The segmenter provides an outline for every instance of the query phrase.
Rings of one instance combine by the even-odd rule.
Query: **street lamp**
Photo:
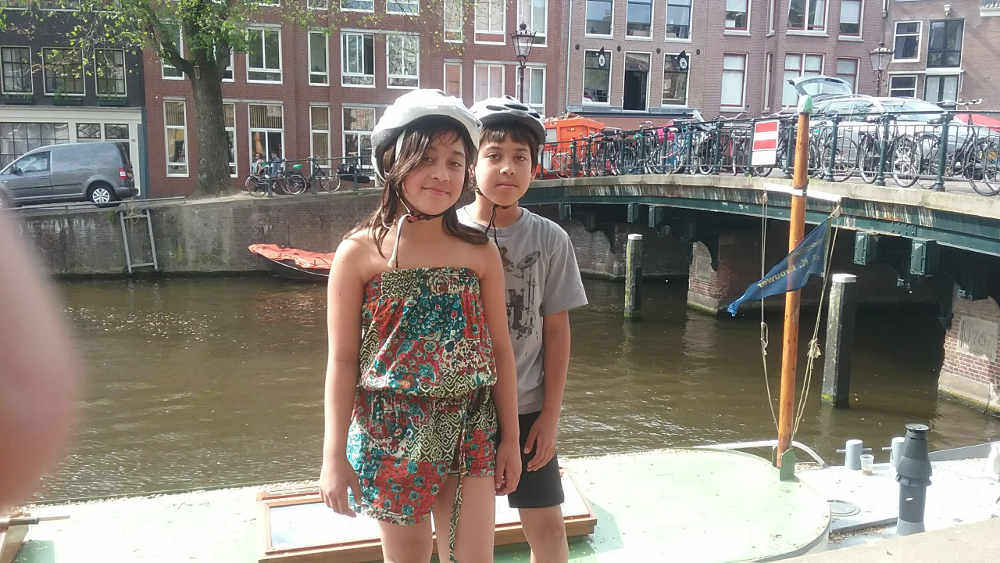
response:
[[[511,34],[516,57],[519,63],[519,78],[520,82],[519,89],[519,100],[524,104],[524,73],[526,65],[526,60],[530,54],[536,34],[534,31],[528,31],[526,23],[519,23],[517,31]]]
[[[876,84],[876,96],[881,95],[881,78],[887,67],[893,54],[893,50],[886,47],[880,42],[878,47],[870,51],[869,55],[872,68],[875,74]]]

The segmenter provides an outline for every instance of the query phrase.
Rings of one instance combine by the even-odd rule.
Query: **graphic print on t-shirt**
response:
[[[512,338],[518,339],[533,333],[535,316],[531,314],[537,283],[534,266],[540,257],[540,251],[534,251],[525,256],[519,263],[515,264],[508,256],[508,248],[501,246],[500,251],[504,269],[509,274],[524,281],[523,289],[508,288],[507,309],[507,314]]]

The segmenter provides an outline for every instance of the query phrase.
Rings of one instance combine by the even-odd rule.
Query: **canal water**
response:
[[[324,287],[260,277],[132,280],[60,281],[66,319],[73,325],[89,372],[79,405],[79,420],[69,452],[57,471],[45,478],[35,500],[53,501],[318,478],[323,424],[322,396],[325,359]],[[586,285],[591,304],[572,313],[573,351],[560,430],[560,456],[579,456],[641,451],[656,448],[772,438],[776,436],[762,373],[758,317],[717,319],[686,309],[684,281],[649,281],[644,288],[644,321],[622,322],[622,284],[588,279]],[[935,382],[942,330],[932,314],[881,310],[859,314],[850,410],[834,410],[820,405],[822,366],[817,367],[796,439],[815,448],[830,463],[843,459],[835,451],[848,438],[862,438],[867,446],[884,446],[910,422],[929,422],[932,450],[1000,439],[1000,420],[937,395]],[[781,315],[771,315],[769,367],[771,387],[776,402],[781,336]],[[815,313],[803,314],[802,347],[807,343]]]

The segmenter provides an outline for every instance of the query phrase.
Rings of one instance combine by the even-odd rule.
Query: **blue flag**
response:
[[[806,285],[810,275],[824,275],[827,250],[827,242],[832,218],[829,218],[810,232],[792,252],[776,265],[760,280],[751,284],[743,294],[728,306],[728,310],[734,317],[743,302],[760,299],[799,289]]]

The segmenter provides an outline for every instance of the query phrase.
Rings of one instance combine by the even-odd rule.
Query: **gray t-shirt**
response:
[[[544,391],[542,320],[544,316],[572,309],[588,303],[571,241],[566,232],[556,223],[522,208],[521,217],[510,226],[497,229],[496,233],[505,270],[507,313],[509,328],[516,360],[518,385],[518,410],[521,415],[540,411],[543,405]],[[486,227],[474,220],[471,205],[458,209],[458,217],[463,224],[482,230]],[[489,232],[489,239],[493,242],[493,234]]]

